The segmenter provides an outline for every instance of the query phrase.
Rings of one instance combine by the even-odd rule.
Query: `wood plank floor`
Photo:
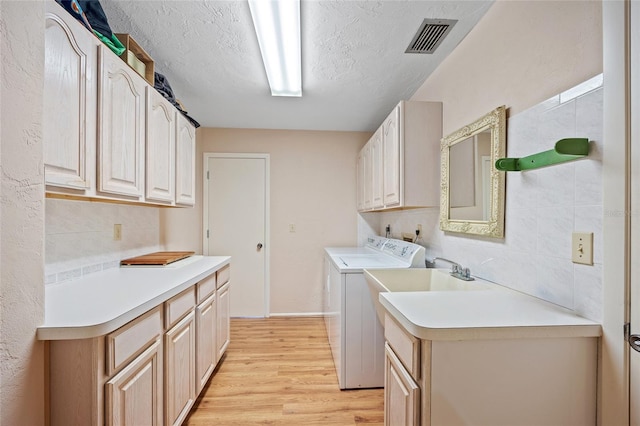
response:
[[[324,425],[346,426],[351,425],[383,425],[383,389],[365,389],[340,391],[322,318],[289,317],[262,319],[231,319],[231,341],[225,357],[193,408],[185,424],[192,425],[246,426],[251,425]]]

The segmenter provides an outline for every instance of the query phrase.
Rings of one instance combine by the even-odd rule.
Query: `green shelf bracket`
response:
[[[502,158],[497,160],[495,164],[496,169],[503,171],[519,171],[535,169],[578,159],[588,155],[589,147],[589,142],[588,138],[566,138],[558,141],[555,145],[554,149],[534,154],[520,158]]]

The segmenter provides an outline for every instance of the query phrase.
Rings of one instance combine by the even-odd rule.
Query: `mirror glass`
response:
[[[505,180],[504,173],[495,169],[495,161],[505,155],[505,106],[496,109],[483,117],[442,139],[441,148],[442,173],[441,178],[441,205],[440,228],[445,231],[466,233],[497,237],[504,237],[504,192]]]

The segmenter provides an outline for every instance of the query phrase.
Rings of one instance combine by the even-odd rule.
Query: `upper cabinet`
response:
[[[151,87],[147,87],[146,154],[146,199],[169,203],[173,203],[175,196],[175,177],[176,156],[176,109],[164,97]]]
[[[383,129],[381,128],[375,132],[370,141],[371,147],[370,153],[371,171],[371,177],[370,181],[371,187],[371,196],[372,208],[376,209],[384,206],[383,184],[382,180],[384,176],[383,172],[384,168],[383,135]]]
[[[95,183],[91,176],[94,171],[89,162],[95,154],[96,128],[96,61],[97,39],[87,31],[72,17],[61,8],[48,7],[45,20],[45,37],[44,100],[43,132],[45,179],[47,185],[83,191],[89,190]]]
[[[67,197],[96,200],[110,200],[171,206],[193,206],[195,202],[195,128],[180,112],[121,59],[113,53],[57,3],[52,0],[46,2],[43,137],[46,192],[49,197]]]
[[[146,106],[145,94],[146,82],[120,58],[108,52],[106,46],[100,46],[100,61],[99,112],[98,119],[99,123],[98,190],[102,192],[139,198],[143,195],[144,160],[143,155],[144,150]]]
[[[432,102],[402,101],[392,111],[362,150],[358,158],[358,176],[362,176],[362,181],[358,181],[358,193],[365,201],[369,192],[370,203],[358,203],[358,211],[375,211],[393,209],[439,206],[440,158],[440,140],[442,136],[442,103]],[[361,174],[360,168],[366,172]]]
[[[195,204],[195,167],[196,145],[195,128],[181,113],[177,113],[177,124],[176,175],[176,204],[191,206]]]

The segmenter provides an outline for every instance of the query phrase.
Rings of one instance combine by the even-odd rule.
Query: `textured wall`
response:
[[[121,259],[161,250],[159,243],[159,208],[155,207],[137,206],[51,199],[46,199],[46,210],[45,284],[49,284],[79,277],[83,275],[118,266]],[[122,235],[120,241],[113,241],[113,224],[122,224]]]
[[[189,249],[201,252],[202,244],[202,152],[270,153],[270,206],[271,264],[270,313],[316,313],[322,311],[321,300],[323,256],[323,246],[356,246],[356,219],[355,166],[357,153],[369,137],[369,133],[349,132],[291,131],[221,129],[204,128],[198,134],[198,150],[197,205],[193,209],[161,211],[162,243],[169,249]],[[290,233],[287,226],[291,223],[296,224],[296,233]]]
[[[43,55],[33,53],[44,51],[44,7],[41,1],[16,2],[0,1],[0,44],[1,58],[0,89],[1,109],[0,120],[1,160],[0,255],[1,284],[0,297],[0,425],[44,425],[44,344],[35,340],[35,330],[44,318],[43,258],[44,241],[44,213],[42,159],[42,107]]]

